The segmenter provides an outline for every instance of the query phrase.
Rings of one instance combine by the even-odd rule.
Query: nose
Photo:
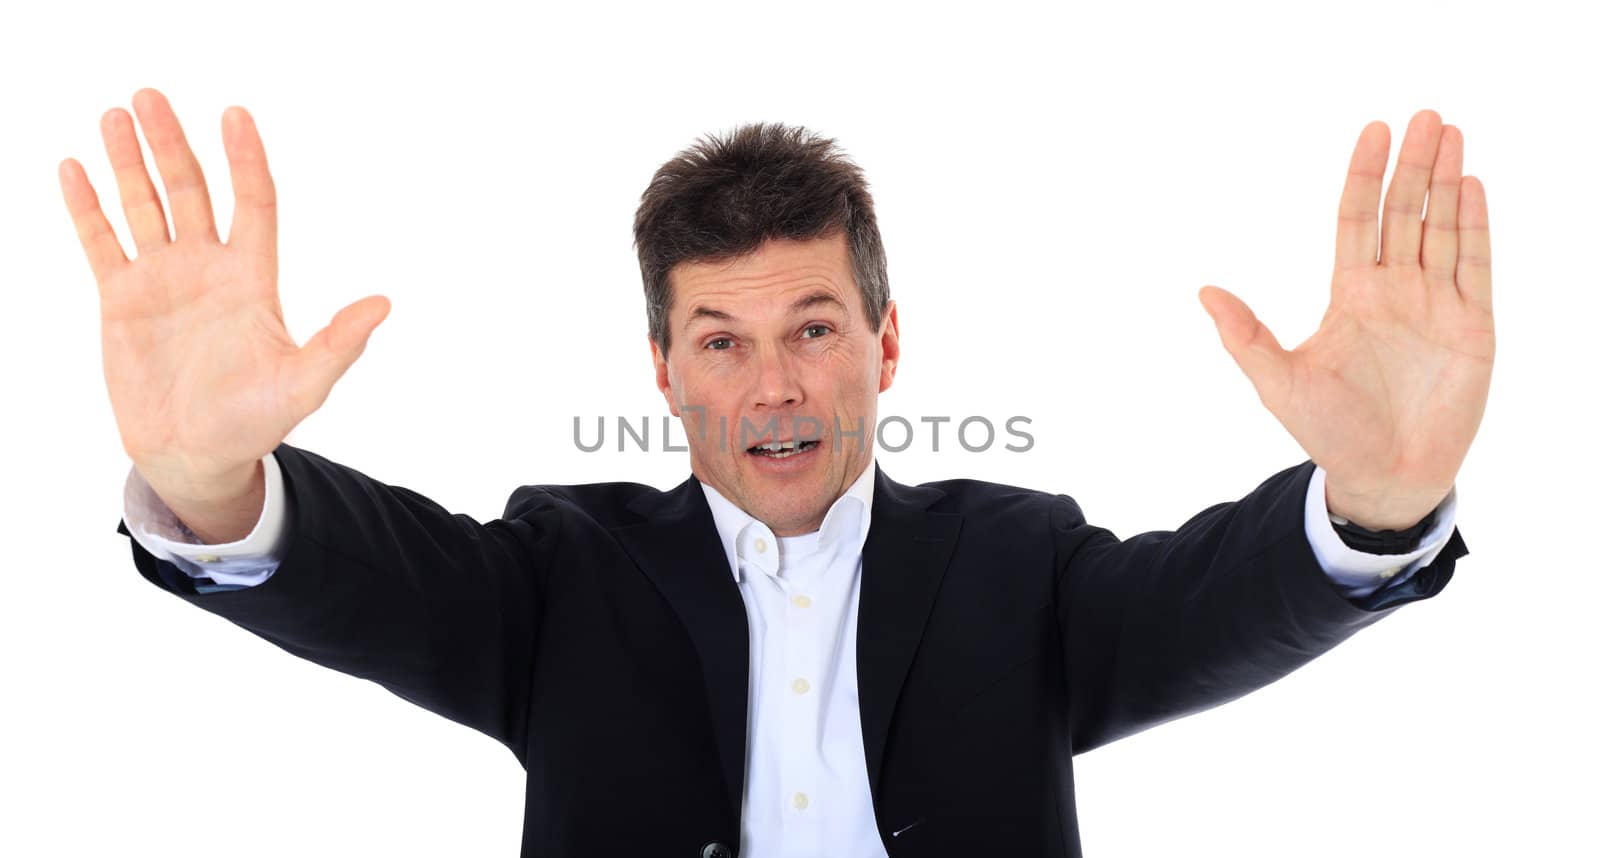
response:
[[[792,358],[785,350],[769,344],[758,351],[756,362],[755,392],[753,406],[757,409],[784,409],[796,407],[803,403],[804,397]]]

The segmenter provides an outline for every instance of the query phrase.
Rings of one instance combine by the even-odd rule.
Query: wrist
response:
[[[215,482],[187,485],[175,490],[152,483],[151,488],[183,526],[203,544],[225,544],[242,540],[252,533],[259,521],[265,498],[265,469],[258,459],[239,477],[218,478]]]
[[[1416,527],[1431,511],[1436,510],[1449,491],[1448,487],[1442,491],[1412,492],[1403,495],[1394,493],[1354,493],[1346,491],[1335,485],[1330,474],[1324,484],[1326,509],[1330,515],[1361,529],[1375,532],[1388,531],[1403,531]]]
[[[135,461],[134,467],[157,494],[168,503],[176,501],[189,505],[214,504],[226,504],[251,493],[253,488],[264,482],[264,472],[261,459],[256,460],[221,471],[201,472],[189,467],[174,467]]]

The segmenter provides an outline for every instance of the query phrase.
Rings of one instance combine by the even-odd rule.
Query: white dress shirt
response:
[[[856,669],[856,626],[862,551],[869,527],[876,472],[875,462],[829,508],[818,531],[795,537],[775,537],[770,529],[705,484],[701,484],[745,605],[750,635],[749,718],[740,854],[749,858],[798,858],[825,855],[847,858],[888,858],[874,818],[860,721]]]
[[[876,471],[874,461],[830,507],[818,532],[781,538],[708,485],[701,484],[745,607],[750,634],[747,754],[740,855],[750,858],[825,855],[847,858],[887,858],[872,807],[859,714],[855,645],[862,548],[869,530]],[[202,545],[132,468],[125,485],[124,522],[140,546],[194,578],[201,593],[261,584],[277,569],[286,514],[281,472],[273,454],[263,457],[266,485],[263,510],[255,528],[242,541]],[[1304,504],[1307,538],[1326,575],[1349,597],[1363,597],[1386,585],[1400,583],[1435,560],[1455,527],[1456,492],[1453,486],[1417,549],[1404,555],[1376,555],[1350,549],[1336,534],[1326,507],[1324,469],[1315,467]]]

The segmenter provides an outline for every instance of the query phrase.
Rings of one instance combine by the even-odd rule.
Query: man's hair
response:
[[[889,300],[886,259],[864,173],[830,140],[801,127],[771,122],[742,125],[724,136],[706,135],[660,167],[644,192],[634,222],[634,242],[643,278],[650,338],[666,353],[670,340],[667,319],[672,300],[669,272],[679,263],[728,261],[755,251],[766,239],[805,240],[845,234],[853,274],[871,328],[878,331]]]

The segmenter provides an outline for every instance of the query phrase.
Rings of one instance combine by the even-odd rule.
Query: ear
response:
[[[656,342],[651,337],[649,340],[656,378],[656,385],[664,397],[669,407],[670,413],[675,417],[679,416],[679,410],[671,388],[670,371],[664,354]]]
[[[880,344],[883,357],[880,373],[880,393],[888,390],[893,381],[898,364],[900,352],[896,303],[891,300],[888,304],[887,311],[883,319]]]

